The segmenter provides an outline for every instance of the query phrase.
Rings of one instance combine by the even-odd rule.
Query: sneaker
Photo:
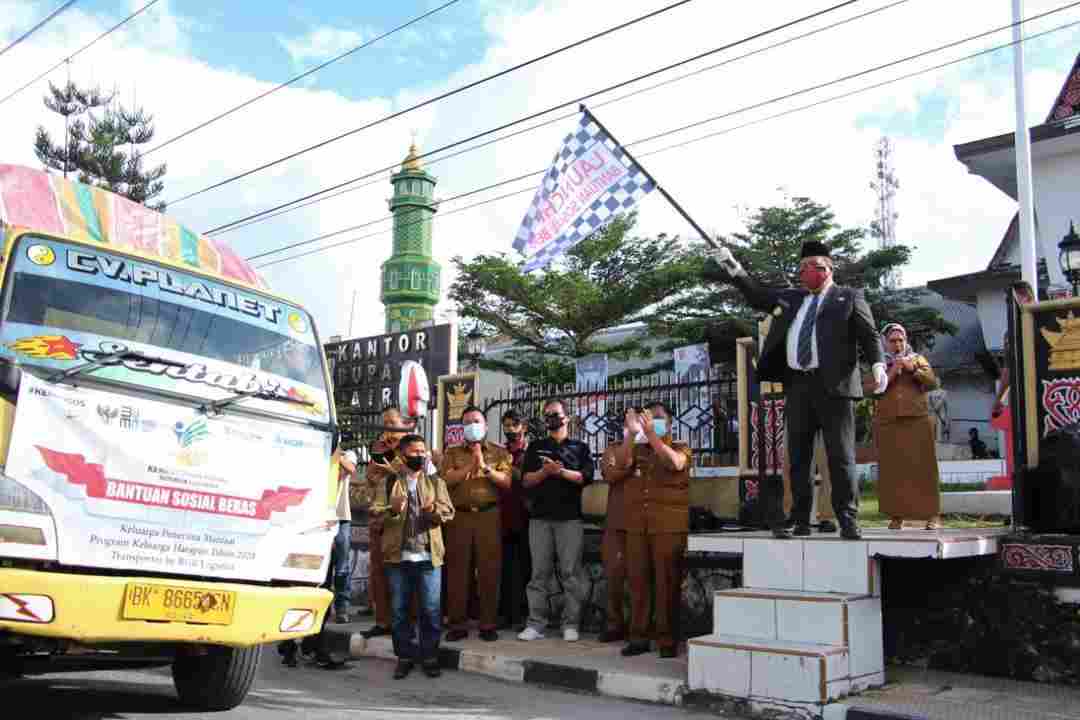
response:
[[[349,616],[347,610],[339,610],[334,613],[334,624],[346,624],[350,622]]]
[[[518,639],[524,641],[533,641],[545,638],[544,637],[544,633],[531,626],[527,626],[522,632],[518,634]]]
[[[579,639],[579,633],[577,629],[573,628],[565,628],[563,631],[563,637],[566,642],[577,642]]]
[[[441,676],[441,668],[438,659],[431,659],[423,662],[422,669],[425,675],[430,678],[436,678]]]

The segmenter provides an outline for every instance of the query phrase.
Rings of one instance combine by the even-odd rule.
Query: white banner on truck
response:
[[[57,526],[59,560],[62,564],[198,576],[261,580],[285,578],[317,583],[325,575],[326,557],[314,567],[282,569],[289,552],[321,557],[328,551],[329,483],[330,438],[326,433],[285,422],[278,423],[226,415],[212,418],[195,409],[122,394],[49,383],[23,373],[7,472],[40,496],[50,508]]]

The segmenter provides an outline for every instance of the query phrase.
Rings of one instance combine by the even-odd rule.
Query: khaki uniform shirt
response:
[[[489,478],[478,472],[472,470],[462,479],[447,482],[453,505],[460,509],[481,509],[494,506],[498,500],[497,488]],[[466,446],[457,446],[446,449],[439,468],[439,474],[446,479],[452,471],[459,474],[461,470],[473,467],[474,462],[471,450]],[[510,474],[513,463],[511,454],[504,448],[484,440],[482,444],[484,461],[493,471]]]
[[[877,422],[887,422],[900,418],[929,416],[929,407],[927,393],[937,387],[938,381],[927,360],[922,355],[913,355],[914,372],[902,372],[891,381],[885,393],[877,401],[875,412]]]
[[[685,467],[679,471],[670,468],[665,460],[661,459],[648,444],[634,444],[633,462],[630,467],[605,467],[605,475],[615,482],[623,485],[624,526],[627,533],[646,534],[673,533],[687,533],[689,529],[689,481],[692,453],[687,443],[671,440],[669,435],[663,441],[685,457]]]
[[[621,480],[625,479],[626,474],[622,473],[617,481],[611,477],[619,472],[616,467],[616,452],[620,445],[609,445],[604,452],[601,461],[601,473],[608,485],[607,512],[605,523],[606,528],[619,531],[625,530],[625,512],[624,491],[625,485]]]

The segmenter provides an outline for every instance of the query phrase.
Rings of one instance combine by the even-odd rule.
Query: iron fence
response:
[[[544,404],[553,399],[561,400],[570,419],[569,436],[586,442],[597,459],[609,444],[621,440],[625,411],[659,400],[672,408],[672,433],[674,438],[690,444],[696,466],[719,466],[736,465],[738,461],[737,379],[735,371],[722,367],[715,367],[707,371],[679,376],[669,371],[625,380],[610,380],[603,386],[527,385],[504,391],[484,404],[484,411],[491,431],[497,431],[499,440],[504,441],[500,421],[506,410],[515,409],[523,416],[530,439],[546,437],[542,411]]]

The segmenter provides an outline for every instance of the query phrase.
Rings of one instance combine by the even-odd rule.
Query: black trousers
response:
[[[525,588],[531,576],[531,560],[527,529],[521,531],[504,534],[502,542],[503,546],[501,578],[500,577],[498,615],[513,628],[523,624],[527,618],[527,607],[525,599]]]
[[[785,415],[787,419],[791,482],[793,501],[791,517],[797,523],[808,523],[812,512],[813,492],[810,477],[810,470],[814,457],[814,441],[817,431],[822,430],[832,486],[832,503],[838,522],[843,525],[855,522],[858,510],[859,492],[855,458],[854,400],[828,394],[821,377],[817,372],[791,372],[785,385]],[[783,514],[781,509],[771,514],[774,518]]]

